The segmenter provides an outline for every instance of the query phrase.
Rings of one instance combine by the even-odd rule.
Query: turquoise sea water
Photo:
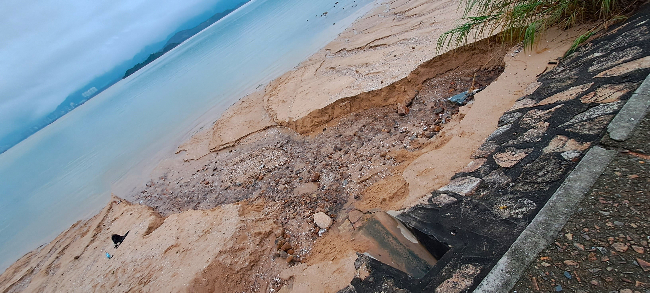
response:
[[[207,113],[218,114],[254,88],[275,78],[294,67],[332,40],[358,17],[372,7],[373,0],[340,0],[322,1],[300,0],[254,0],[247,4],[126,79],[121,81],[47,127],[0,155],[0,272],[28,251],[50,240],[78,220],[90,217],[101,209],[108,201],[114,185],[135,167],[152,158],[154,154],[170,154],[187,133],[202,123],[200,117]]]

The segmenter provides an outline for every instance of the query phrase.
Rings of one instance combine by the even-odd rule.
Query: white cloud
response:
[[[130,59],[148,45],[162,40],[182,23],[217,5],[224,5],[223,11],[239,1],[227,0],[186,0],[182,1],[160,0],[63,0],[26,1],[22,0],[3,0],[0,9],[0,138],[22,123],[32,121],[49,113],[72,92],[120,63]]]

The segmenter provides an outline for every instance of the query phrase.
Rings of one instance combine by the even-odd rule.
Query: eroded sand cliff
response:
[[[547,69],[548,63],[562,55],[579,31],[551,32],[532,50],[500,45],[491,38],[437,57],[435,44],[439,35],[453,26],[458,14],[456,1],[387,1],[356,22],[329,45],[296,68],[271,83],[262,91],[250,95],[233,106],[207,131],[198,134],[180,147],[178,154],[156,169],[151,179],[135,194],[118,195],[145,204],[138,205],[116,198],[99,214],[89,220],[79,222],[50,243],[24,256],[0,277],[0,288],[3,292],[30,291],[131,291],[176,292],[180,291],[255,292],[278,290],[285,292],[334,292],[345,287],[355,275],[364,274],[354,268],[356,253],[367,249],[367,243],[356,241],[356,230],[371,211],[405,208],[416,203],[427,193],[447,183],[452,175],[470,162],[470,156],[495,128],[499,117],[528,89],[534,87],[535,76]],[[476,87],[488,86],[468,104],[460,107],[446,100],[449,96],[467,90],[472,84]],[[316,212],[325,212],[335,221],[328,231],[320,235],[312,217]],[[121,247],[115,249],[110,241],[110,234],[130,232]]]

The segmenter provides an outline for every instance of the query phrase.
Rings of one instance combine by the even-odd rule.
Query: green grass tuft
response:
[[[499,17],[496,15],[489,15],[487,16],[471,17],[467,17],[467,22],[464,23],[449,31],[444,33],[437,41],[437,48],[441,49],[441,48],[445,47],[450,46],[453,42],[455,46],[459,45],[462,43],[466,43],[469,35],[473,30],[476,36],[484,32],[481,30],[476,30],[476,28],[485,27],[485,23]]]
[[[491,34],[497,30],[503,31],[504,41],[523,41],[525,49],[531,48],[543,33],[551,26],[557,26],[564,29],[583,23],[593,21],[602,22],[605,26],[619,15],[637,4],[639,0],[464,0],[464,13],[460,24],[453,29],[444,33],[439,38],[437,44],[439,50],[452,45],[456,46],[467,43],[469,36],[480,37],[486,33]],[[576,47],[590,37],[593,33],[588,33],[576,39]]]
[[[574,41],[572,45],[569,49],[565,54],[564,57],[565,57],[571,54],[583,43],[588,40],[591,36],[595,34],[595,31],[591,30],[586,33],[582,35],[581,35]]]

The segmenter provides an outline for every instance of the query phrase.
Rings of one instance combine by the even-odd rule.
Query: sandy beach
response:
[[[538,75],[553,68],[549,63],[561,57],[584,28],[548,32],[534,48],[524,51],[519,45],[501,44],[496,36],[479,40],[468,46],[437,52],[437,37],[453,27],[460,14],[458,1],[382,1],[324,48],[262,89],[241,99],[216,120],[212,128],[203,130],[178,147],[177,153],[155,169],[149,180],[131,194],[116,194],[100,213],[71,227],[53,241],[25,255],[0,275],[0,292],[88,292],[93,291],[182,292],[335,292],[346,287],[354,277],[365,273],[354,265],[358,254],[373,248],[359,233],[359,229],[374,212],[406,209],[422,201],[431,191],[446,185],[458,170],[472,168],[472,155],[495,129],[502,114],[515,106],[517,99],[540,86],[535,81]],[[466,106],[453,103],[447,99],[472,87],[481,89]],[[324,231],[313,222],[315,213],[325,213],[333,223]],[[110,236],[130,231],[120,248],[114,247]]]

